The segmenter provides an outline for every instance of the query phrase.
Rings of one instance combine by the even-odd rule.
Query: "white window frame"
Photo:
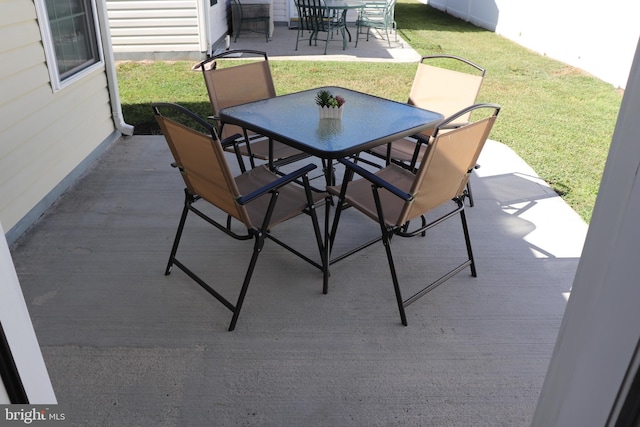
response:
[[[48,67],[52,89],[56,92],[76,82],[97,69],[101,69],[105,66],[102,42],[100,31],[100,25],[97,14],[97,9],[95,0],[90,0],[91,11],[94,24],[95,34],[94,34],[97,46],[98,56],[98,62],[87,67],[62,80],[59,71],[57,64],[57,58],[52,37],[45,0],[35,0],[36,12],[38,19],[46,60]]]

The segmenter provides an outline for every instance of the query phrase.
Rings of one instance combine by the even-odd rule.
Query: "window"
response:
[[[98,67],[102,66],[103,61],[94,0],[35,0],[42,37],[53,89],[57,90],[62,88]]]

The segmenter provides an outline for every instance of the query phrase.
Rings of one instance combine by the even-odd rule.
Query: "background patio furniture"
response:
[[[369,41],[369,34],[372,29],[377,31],[387,40],[389,48],[391,48],[391,34],[395,34],[395,40],[397,43],[397,25],[394,18],[396,0],[383,0],[379,1],[367,1],[364,8],[360,10],[358,18],[356,22],[357,30],[356,42],[355,46],[357,47],[362,28],[366,30],[366,40]]]
[[[305,31],[309,36],[309,45],[313,43],[317,46],[318,33],[322,32],[326,33],[324,54],[326,54],[329,42],[333,37],[334,32],[340,32],[343,44],[343,50],[346,49],[346,45],[347,39],[345,38],[346,26],[344,19],[346,13],[335,13],[339,10],[343,10],[347,7],[346,3],[328,9],[324,0],[295,0],[295,4],[298,12],[298,20],[296,44],[295,50],[298,50],[298,45],[300,40],[307,40],[303,38]]]
[[[232,0],[231,6],[232,12],[234,39],[234,43],[238,38],[241,31],[264,32],[267,43],[273,32],[273,0]]]

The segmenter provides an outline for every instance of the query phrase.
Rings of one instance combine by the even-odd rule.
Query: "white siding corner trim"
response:
[[[4,231],[0,222],[0,231],[2,235],[0,239],[0,319],[14,360],[28,399],[31,404],[57,404],[56,398],[33,327],[10,253],[4,235]],[[0,380],[0,404],[8,403],[8,396]]]

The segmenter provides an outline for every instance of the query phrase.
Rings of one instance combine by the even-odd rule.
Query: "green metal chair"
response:
[[[362,29],[366,29],[366,39],[368,42],[371,29],[378,31],[388,43],[390,49],[391,47],[391,34],[395,34],[395,41],[398,42],[397,33],[397,25],[394,17],[396,0],[383,0],[377,1],[367,1],[364,8],[360,10],[356,23],[357,28],[356,41],[355,45],[357,48],[359,37],[362,33]]]
[[[256,26],[256,28],[264,27],[266,42],[269,42],[270,30],[270,21],[271,19],[268,4],[244,4],[239,0],[232,0],[232,6],[233,28],[235,34],[234,41],[237,41],[241,31],[247,30],[252,31],[258,31],[251,29],[251,26]]]
[[[304,37],[305,31],[309,36],[309,45],[313,44],[317,45],[318,34],[322,32],[326,33],[324,54],[326,54],[328,45],[331,38],[333,38],[333,33],[339,31],[342,37],[343,45],[343,50],[345,50],[347,41],[346,32],[346,24],[343,18],[343,14],[335,14],[326,9],[322,0],[294,0],[298,13],[297,36],[295,50],[298,50],[298,45],[300,40],[306,40]]]

